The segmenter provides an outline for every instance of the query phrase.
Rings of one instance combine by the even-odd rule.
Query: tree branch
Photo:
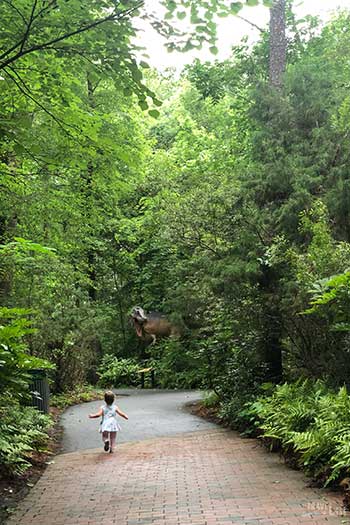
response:
[[[22,52],[26,42],[28,38],[31,27],[34,20],[34,16],[37,5],[37,0],[34,0],[30,16],[27,26],[20,48],[20,52]]]
[[[19,16],[20,16],[24,23],[26,23],[26,20],[22,12],[8,0],[4,0],[2,1],[9,5],[12,9],[16,11]]]
[[[46,50],[51,50],[55,52],[60,52],[66,54],[64,55],[72,56],[77,55],[86,60],[89,64],[93,66],[95,70],[99,71],[99,73],[103,74],[104,72],[102,68],[95,62],[85,54],[85,53],[78,49],[73,47],[62,47],[56,46],[54,47],[47,47]],[[19,68],[15,67],[17,68],[15,69],[21,69]]]
[[[48,4],[39,11],[38,12],[33,19],[33,21],[34,21],[47,11],[51,9],[51,8],[56,9],[57,9],[57,0],[51,0]]]
[[[9,78],[16,86],[23,95],[31,100],[41,109],[54,120],[66,135],[71,139],[80,145],[84,145],[82,141],[78,137],[82,136],[93,144],[95,143],[87,134],[83,134],[83,130],[64,121],[55,115],[36,99],[33,95],[30,89],[14,68],[8,65],[8,69],[10,69],[13,75],[5,68],[4,72]],[[75,135],[65,128],[69,127],[79,134]],[[106,148],[103,150],[107,153],[114,151]],[[17,77],[18,81],[14,78],[13,74]]]
[[[61,36],[51,40],[45,43],[39,44],[30,48],[26,50],[21,50],[16,54],[8,59],[0,65],[0,71],[20,58],[26,55],[35,51],[42,50],[54,44],[62,41],[95,28],[104,23],[111,21],[120,21],[124,19],[138,9],[144,5],[144,0],[140,0],[137,5],[125,11],[117,13],[115,12],[102,19],[96,20],[85,25],[75,30],[65,34]],[[6,51],[0,59],[8,55],[10,51]],[[12,48],[12,52],[17,47],[21,44],[17,44]]]
[[[266,31],[266,30],[260,27],[254,23],[250,21],[244,17],[240,15],[236,15],[236,18],[238,18],[247,23],[253,27],[257,29],[262,33],[265,33]]]
[[[33,25],[33,22],[40,16],[45,12],[52,7],[52,8],[56,9],[57,7],[57,0],[52,0],[34,16],[34,13],[33,16],[31,25]],[[13,51],[19,47],[23,41],[23,38],[15,44],[1,55],[0,56],[0,60],[4,59],[7,56]],[[16,10],[16,11],[21,17],[25,25],[27,25],[27,22],[23,14],[16,8],[12,5],[12,3],[5,0],[8,4]]]
[[[14,77],[7,69],[4,70],[5,74],[11,79],[20,91],[20,92],[31,100],[47,114],[59,125],[64,132],[70,136],[70,134],[64,126],[65,125],[69,126],[61,120],[52,113],[44,106],[37,100],[34,97],[31,93],[29,88],[28,88],[23,80],[15,70],[9,67],[14,75],[18,78],[18,82]]]

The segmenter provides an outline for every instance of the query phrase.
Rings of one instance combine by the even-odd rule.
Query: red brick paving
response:
[[[8,525],[226,525],[328,525],[350,523],[350,519],[343,516],[340,497],[329,492],[309,488],[303,475],[284,466],[277,455],[266,453],[255,440],[242,439],[232,432],[219,430],[199,432],[172,437],[120,445],[112,455],[96,450],[58,455],[9,521]]]

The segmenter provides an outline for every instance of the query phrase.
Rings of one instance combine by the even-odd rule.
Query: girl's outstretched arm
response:
[[[102,407],[97,413],[93,414],[89,414],[89,416],[87,417],[92,418],[96,418],[101,417],[103,412]]]
[[[127,420],[128,420],[128,416],[117,407],[116,408],[116,412],[122,417]]]

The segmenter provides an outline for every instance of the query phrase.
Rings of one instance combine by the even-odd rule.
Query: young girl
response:
[[[119,431],[120,427],[117,421],[117,414],[124,418],[124,419],[128,420],[128,416],[119,409],[114,403],[115,397],[113,391],[106,391],[104,397],[106,405],[101,407],[99,411],[95,414],[90,414],[88,418],[97,418],[102,417],[100,424],[100,431],[102,434],[102,438],[104,442],[104,450],[112,453],[116,438],[117,431]]]

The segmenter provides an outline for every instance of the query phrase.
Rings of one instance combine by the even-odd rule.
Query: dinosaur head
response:
[[[147,317],[145,312],[143,308],[139,306],[136,306],[132,309],[130,317],[132,324],[133,324],[136,331],[138,337],[142,337],[143,333],[143,332],[142,328],[144,323],[147,321]]]

